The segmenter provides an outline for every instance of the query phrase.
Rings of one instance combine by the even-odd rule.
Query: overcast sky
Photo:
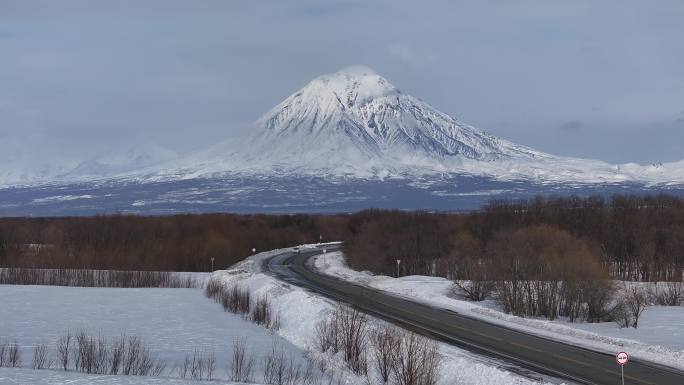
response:
[[[183,153],[229,138],[233,131],[256,118],[313,78],[356,63],[372,67],[399,88],[468,123],[505,138],[556,154],[600,159],[613,162],[662,162],[684,159],[684,1],[604,1],[364,1],[319,1],[297,0],[258,1],[200,0],[68,1],[0,0],[0,144],[4,149],[0,159],[24,157],[43,162],[90,157],[103,152],[123,149],[138,143],[155,143]]]

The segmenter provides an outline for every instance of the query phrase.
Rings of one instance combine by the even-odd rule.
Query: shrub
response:
[[[465,281],[455,280],[451,291],[453,296],[460,296],[466,299],[466,300],[478,302],[483,301],[489,297],[495,288],[495,284],[493,281],[477,280],[469,280]]]
[[[21,357],[21,352],[17,343],[15,342],[7,343],[9,342],[2,341],[0,344],[0,367],[20,367],[22,362]]]
[[[218,278],[213,277],[210,278],[205,287],[205,295],[209,298],[211,298],[222,305],[225,311],[231,312],[235,314],[246,315],[250,314],[251,294],[249,290],[240,288],[237,284],[228,289],[224,286]]]
[[[84,287],[106,287],[129,288],[195,288],[200,286],[200,282],[190,274],[165,271],[127,271],[105,270],[69,269],[43,269],[21,268],[0,268],[0,284],[31,285],[69,286]]]
[[[233,344],[233,354],[230,369],[230,376],[232,381],[239,382],[251,382],[254,364],[254,358],[248,354],[246,347],[246,339],[242,338],[234,341]]]
[[[389,325],[384,326],[376,329],[371,333],[370,338],[374,366],[384,385],[389,381],[392,370],[392,361],[394,352],[396,351],[400,342],[400,335],[397,328]]]
[[[205,380],[212,380],[215,369],[215,356],[213,352],[208,353],[196,350],[190,355],[186,355],[182,365],[179,370],[179,376],[184,379],[187,378],[200,381]]]
[[[629,327],[638,328],[640,318],[649,303],[648,296],[645,290],[636,285],[632,285],[623,289],[623,292],[612,312],[616,323],[621,327]]]
[[[292,356],[286,357],[284,352],[281,346],[274,342],[271,352],[264,358],[264,375],[263,379],[266,384],[273,385],[301,385],[303,376],[311,371],[303,371],[301,365],[296,363]]]
[[[655,292],[653,295],[653,302],[658,305],[663,306],[680,306],[684,300],[684,283],[680,282],[669,282],[664,284],[665,287],[663,289],[659,289],[656,283]]]
[[[21,352],[19,346],[16,342],[7,343],[9,342],[0,342],[0,367],[20,367],[22,362],[21,356]]]
[[[247,288],[242,288],[236,284],[227,289],[222,283],[219,278],[211,277],[205,287],[205,295],[222,305],[225,311],[240,315],[249,320],[257,324],[272,330],[277,330],[280,325],[280,319],[278,313],[273,310],[269,297],[265,295],[258,298],[252,302],[251,291]]]
[[[71,369],[84,373],[116,375],[157,376],[162,375],[166,368],[166,362],[155,358],[149,347],[145,346],[139,337],[123,335],[110,341],[102,337],[94,337],[83,330],[74,336],[68,332],[57,339],[57,364],[64,371]],[[40,350],[37,347],[34,351],[34,361]]]
[[[338,320],[337,324],[339,328],[338,333],[341,334],[342,351],[344,354],[344,359],[350,369],[357,374],[367,374],[367,357],[365,353],[367,345],[368,333],[368,316],[364,313],[352,308],[344,306],[340,306],[336,309]]]
[[[109,374],[114,375],[118,374],[121,367],[123,363],[125,352],[126,342],[125,335],[123,335],[118,339],[114,340],[111,345],[111,350],[109,364]]]
[[[277,330],[280,325],[280,320],[278,314],[274,312],[270,301],[267,296],[263,296],[257,299],[251,312],[251,320],[255,323],[263,326],[269,329],[273,330]]]
[[[393,351],[391,365],[393,383],[397,385],[435,385],[439,379],[441,363],[441,357],[438,351],[438,346],[436,342],[411,332],[401,331],[401,336],[397,348]]]
[[[368,338],[368,316],[364,313],[344,305],[338,305],[336,309],[326,318],[320,321],[316,326],[314,337],[314,346],[322,352],[330,352],[334,354],[341,350],[345,362],[350,370],[357,374],[367,374],[367,359],[366,350]]]
[[[33,348],[33,353],[32,366],[31,364],[32,369],[48,369],[52,367],[53,361],[49,357],[49,349],[47,345],[43,344],[36,344]]]
[[[72,337],[70,333],[67,332],[67,334],[59,337],[57,344],[57,359],[59,364],[64,371],[68,370],[70,358]]]
[[[336,354],[340,349],[341,344],[339,330],[337,313],[333,313],[332,315],[318,322],[315,328],[314,335],[314,345],[319,351],[324,353],[329,351],[333,354]]]
[[[231,288],[231,289],[226,297],[228,299],[227,303],[229,310],[233,313],[242,315],[246,315],[250,313],[251,298],[251,294],[249,290],[240,288],[237,284]]]

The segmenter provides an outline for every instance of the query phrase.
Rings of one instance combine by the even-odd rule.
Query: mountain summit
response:
[[[351,142],[358,151],[370,157],[422,155],[429,158],[455,156],[481,160],[496,159],[508,156],[534,156],[538,154],[527,148],[504,141],[462,123],[414,97],[403,93],[393,85],[374,71],[366,67],[355,66],[317,78],[274,108],[257,122],[263,131],[257,140],[281,139],[285,137],[296,137],[305,145],[313,139],[320,136],[320,144],[328,143],[336,146],[342,142]]]
[[[239,143],[224,143],[192,158],[210,169],[221,169],[210,164],[220,157],[226,166],[261,170],[275,168],[302,171],[320,171],[331,174],[376,175],[400,174],[409,171],[448,171],[465,160],[496,161],[515,159],[543,159],[551,156],[496,137],[445,114],[419,99],[404,93],[387,80],[368,67],[354,66],[315,79],[283,101],[254,123],[248,139]]]

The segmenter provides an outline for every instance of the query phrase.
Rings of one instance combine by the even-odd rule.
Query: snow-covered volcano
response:
[[[423,101],[400,90],[368,67],[356,66],[318,77],[287,98],[245,129],[242,136],[182,157],[148,146],[119,157],[100,157],[43,178],[25,179],[33,184],[52,182],[63,183],[109,180],[140,183],[208,178],[224,178],[255,176],[260,178],[313,176],[355,178],[384,180],[388,178],[420,179],[424,185],[436,180],[446,180],[456,175],[483,177],[494,180],[562,184],[635,183],[648,186],[665,184],[684,185],[684,162],[644,166],[635,164],[615,165],[600,161],[555,156],[496,137],[440,111]]]
[[[160,174],[190,177],[220,174],[226,172],[286,173],[365,177],[379,177],[452,173],[484,176],[507,180],[532,180],[540,182],[568,182],[591,183],[637,181],[649,183],[671,182],[684,180],[681,164],[652,166],[626,165],[612,165],[605,162],[553,156],[494,136],[441,112],[422,100],[404,93],[370,68],[355,65],[330,75],[320,76],[287,98],[253,124],[244,138],[225,142],[186,157]]]
[[[514,158],[527,159],[542,159],[549,155],[498,138],[459,121],[412,96],[404,93],[370,68],[355,65],[332,74],[318,77],[279,104],[255,122],[246,138],[220,144],[210,149],[191,156],[188,160],[206,171],[220,171],[226,169],[245,169],[265,171],[276,168],[302,172],[316,171],[331,174],[351,174],[359,176],[397,174],[410,170],[435,171],[447,171],[464,160],[491,161]]]
[[[352,67],[330,75],[319,77],[275,107],[257,122],[258,134],[252,141],[277,151],[269,151],[268,156],[283,152],[283,161],[309,157],[311,153],[333,153],[347,148],[357,153],[364,160],[392,157],[411,159],[417,156],[440,160],[453,156],[482,160],[493,160],[508,157],[533,157],[541,155],[528,148],[504,141],[458,121],[416,98],[403,93],[386,80],[367,67]]]
[[[347,212],[373,207],[434,210],[477,209],[493,198],[526,199],[536,195],[580,195],[667,192],[684,196],[684,162],[645,166],[634,164],[614,165],[599,161],[554,156],[498,138],[439,111],[420,99],[404,93],[373,71],[364,67],[353,67],[315,79],[247,127],[243,137],[219,143],[208,149],[178,158],[149,146],[118,156],[98,157],[56,177],[35,178],[40,181],[0,189],[0,215],[87,215],[108,212],[158,213],[203,212]]]

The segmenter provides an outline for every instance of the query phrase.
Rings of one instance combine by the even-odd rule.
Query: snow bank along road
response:
[[[284,252],[264,261],[264,270],[276,277],[289,283],[304,287],[333,299],[348,303],[368,313],[446,342],[478,353],[498,358],[544,374],[590,385],[612,385],[620,382],[620,371],[614,356],[528,334],[459,314],[450,310],[440,309],[348,282],[317,272],[307,261],[312,257],[322,253],[322,247],[314,250],[304,249],[299,252]],[[684,373],[658,364],[640,361],[631,361],[625,368],[625,385],[684,385]],[[339,250],[340,246],[325,246],[329,252]]]

